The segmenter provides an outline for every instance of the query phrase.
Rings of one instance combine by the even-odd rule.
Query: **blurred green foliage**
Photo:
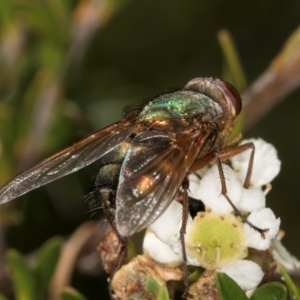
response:
[[[77,291],[71,288],[65,288],[61,293],[61,295],[60,300],[85,300],[86,298],[81,294]]]
[[[137,103],[169,88],[180,87],[193,77],[206,76],[225,77],[239,86],[240,90],[245,90],[246,77],[239,67],[243,65],[249,83],[253,81],[268,65],[292,31],[300,24],[300,3],[296,0],[279,1],[275,0],[258,1],[216,0],[212,1],[196,0],[179,1],[139,0],[126,1],[108,0],[29,0],[25,1],[2,0],[0,12],[0,186],[18,172],[95,131],[121,118],[122,109],[126,104]],[[7,205],[24,212],[24,222],[17,226],[9,228],[7,232],[7,243],[23,252],[32,251],[52,235],[71,233],[77,225],[89,218],[86,206],[81,198],[93,184],[92,180],[98,170],[96,164],[28,194]],[[282,228],[287,231],[286,243],[289,249],[300,256],[300,244],[294,225],[298,220],[298,209],[299,198],[298,179],[300,175],[300,141],[298,135],[300,124],[299,92],[296,92],[253,129],[248,135],[262,137],[276,145],[283,163],[282,173],[274,182],[274,188],[268,197],[269,204],[282,219]],[[90,299],[99,299],[98,285],[94,291],[89,284],[98,281],[91,278],[85,279],[74,276],[74,283]],[[231,56],[233,43],[219,45],[218,40],[222,38],[223,29],[229,30],[242,63],[236,61],[236,55]],[[234,79],[229,77],[228,65],[238,65]]]
[[[59,258],[61,243],[61,239],[53,238],[46,242],[38,251],[36,258],[36,265],[33,267],[30,266],[22,254],[15,250],[8,251],[7,255],[7,259],[11,272],[12,280],[14,288],[14,292],[16,300],[34,300],[45,299],[49,286],[50,280],[52,276]]]

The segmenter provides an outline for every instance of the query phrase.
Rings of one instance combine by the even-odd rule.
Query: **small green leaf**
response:
[[[137,252],[136,247],[134,243],[131,238],[127,238],[127,256],[125,262],[126,263],[128,263],[132,258],[137,256]]]
[[[79,292],[73,288],[69,287],[64,287],[60,294],[60,300],[86,300],[86,298]]]
[[[188,279],[189,281],[189,285],[190,285],[196,282],[200,277],[204,271],[204,269],[200,267],[197,267],[192,273],[191,271]]]
[[[265,284],[257,289],[253,294],[250,299],[253,300],[286,300],[288,295],[287,292],[286,288],[283,284],[276,282],[273,282]]]
[[[13,25],[15,21],[14,18],[15,6],[12,2],[8,0],[5,0],[1,2],[1,8],[0,17],[1,23],[0,23],[2,31]],[[2,33],[3,35],[3,32]]]
[[[54,237],[42,245],[37,254],[37,262],[36,271],[40,280],[39,285],[39,296],[43,296],[45,292],[51,278],[56,267],[57,262],[59,258],[62,243],[62,239],[58,237]]]
[[[13,284],[15,292],[16,298],[18,300],[28,300],[37,299],[37,289],[35,279],[35,275],[33,271],[29,267],[26,262],[24,257],[20,253],[15,250],[9,250],[6,255],[8,263],[9,264],[13,280]]]
[[[156,280],[152,277],[150,275],[148,276],[147,277],[145,285],[145,289],[146,291],[151,293],[155,295],[156,296],[157,296],[161,287],[160,286]]]
[[[243,290],[239,287],[237,283],[230,278],[229,276],[224,273],[217,273],[216,276],[216,282],[218,290],[220,297],[221,300],[230,300],[235,299],[244,300],[248,300],[248,299]]]
[[[246,76],[239,58],[238,52],[234,44],[234,41],[229,31],[223,29],[218,32],[218,40],[223,53],[224,59],[224,64],[222,78],[230,83],[241,93],[246,89],[247,85],[247,81]],[[228,141],[231,141],[242,131],[244,123],[244,115],[243,111],[239,115],[233,131],[229,136]]]
[[[278,265],[278,267],[282,276],[283,276],[285,283],[289,291],[292,295],[294,300],[300,300],[300,293],[298,289],[288,274],[285,269],[282,265]]]
[[[169,299],[169,294],[167,289],[168,288],[164,287],[160,289],[157,295],[156,300],[169,300],[170,298]]]
[[[111,0],[109,4],[113,7],[114,13],[115,13],[120,10],[124,7],[130,2],[128,1],[121,0],[123,1],[117,0]]]
[[[300,27],[297,27],[288,38],[285,42],[282,49],[272,62],[271,65],[272,68],[278,70],[279,67],[282,67],[291,63],[296,55],[298,54],[300,42]]]
[[[152,277],[149,275],[146,280],[145,289],[147,292],[152,293],[155,297],[156,300],[170,300],[167,288],[164,286],[160,286],[158,282]]]
[[[247,83],[246,77],[241,63],[239,59],[239,56],[237,51],[232,37],[229,31],[223,29],[218,32],[218,40],[222,50],[225,60],[225,64],[222,78],[227,81],[234,85],[240,93],[246,89]]]
[[[24,218],[24,214],[19,210],[5,207],[0,210],[0,220],[2,225],[7,226],[15,226],[21,224]],[[2,164],[1,167],[2,169]]]
[[[4,295],[0,294],[0,300],[8,300]]]

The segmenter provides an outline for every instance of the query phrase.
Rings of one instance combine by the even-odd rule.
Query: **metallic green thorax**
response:
[[[140,116],[141,120],[163,120],[173,118],[181,118],[190,119],[196,116],[204,114],[208,114],[215,117],[222,114],[222,109],[220,105],[205,95],[197,92],[185,90],[181,90],[173,93],[165,94],[148,103],[143,109]]]

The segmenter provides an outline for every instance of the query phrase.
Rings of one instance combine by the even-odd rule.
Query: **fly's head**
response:
[[[237,116],[240,114],[242,107],[242,101],[240,96],[236,89],[229,83],[218,79],[198,77],[191,80],[186,84],[185,89],[194,91],[207,96],[219,106],[220,106],[220,113],[216,116],[213,119],[214,124],[217,124],[217,128],[219,139],[224,141],[232,130],[235,124]]]

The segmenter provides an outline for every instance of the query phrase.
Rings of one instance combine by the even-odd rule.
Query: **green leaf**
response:
[[[2,30],[14,24],[14,12],[15,8],[11,0],[2,0],[1,5],[0,16],[1,24],[0,22],[1,27],[1,31]]]
[[[220,297],[221,300],[230,300],[235,299],[244,300],[248,300],[248,299],[243,290],[239,287],[237,283],[230,278],[229,276],[224,273],[217,273],[216,276],[216,282],[218,290]]]
[[[300,300],[300,294],[298,289],[288,274],[285,269],[282,265],[278,265],[278,267],[282,276],[283,276],[285,283],[289,291],[292,295],[294,300]]]
[[[11,271],[16,298],[18,300],[28,300],[37,299],[37,289],[35,279],[35,275],[33,271],[29,267],[26,262],[24,257],[20,253],[15,250],[9,250],[6,255],[9,266]]]
[[[288,295],[286,287],[282,284],[277,282],[273,282],[265,284],[257,289],[253,294],[250,299],[253,300],[286,300]]]
[[[86,300],[86,298],[79,292],[73,288],[69,287],[64,287],[60,294],[60,300]]]
[[[57,262],[59,258],[62,243],[62,239],[58,237],[54,237],[42,245],[37,254],[37,261],[36,272],[40,280],[39,285],[39,295],[42,297],[45,293],[48,286],[51,278],[56,267]]]

